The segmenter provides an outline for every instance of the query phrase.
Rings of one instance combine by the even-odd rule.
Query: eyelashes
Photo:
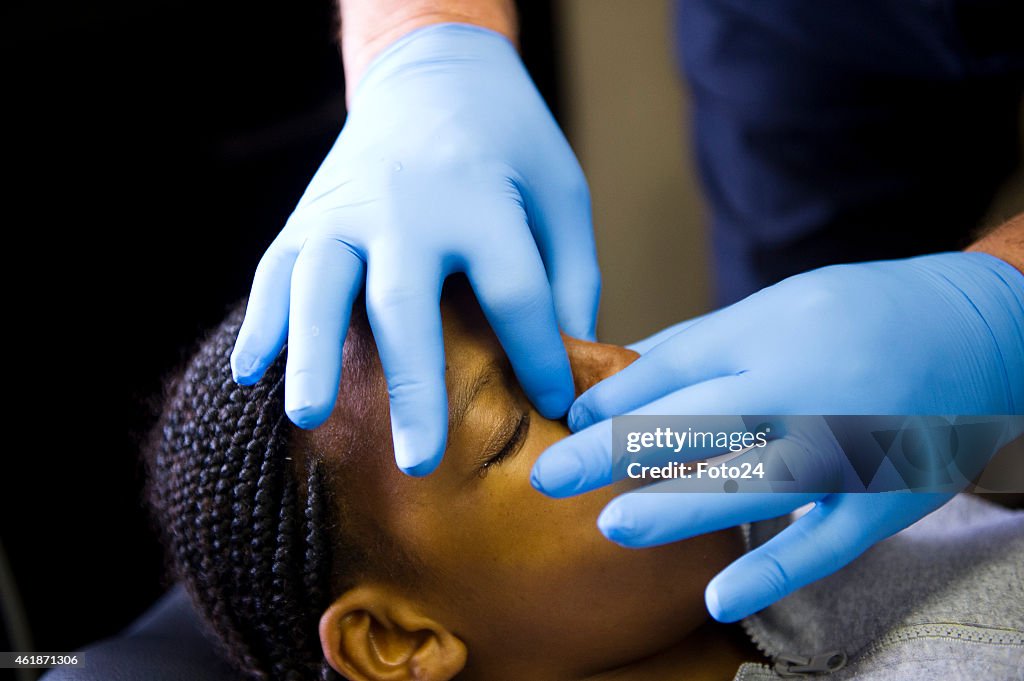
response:
[[[514,454],[520,449],[528,434],[530,422],[530,414],[527,410],[522,415],[511,437],[498,452],[486,460],[482,465],[480,471],[481,476],[486,475],[488,469],[493,466],[499,464],[508,457]]]

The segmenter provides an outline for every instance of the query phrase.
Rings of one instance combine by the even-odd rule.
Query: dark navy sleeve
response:
[[[1024,1],[1012,0],[679,0],[675,17],[679,56],[692,93],[694,134],[698,168],[711,211],[718,303],[727,304],[790,275],[829,264],[906,256],[964,248],[998,188],[1019,162],[1021,97],[1024,92]]]

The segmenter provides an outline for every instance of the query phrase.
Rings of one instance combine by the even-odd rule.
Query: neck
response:
[[[756,648],[739,625],[726,625],[710,620],[676,645],[652,656],[585,678],[580,681],[678,681],[684,673],[687,681],[731,681],[735,676],[740,665],[745,662],[764,662],[765,658]]]

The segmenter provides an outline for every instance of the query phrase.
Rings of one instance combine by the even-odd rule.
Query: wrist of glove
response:
[[[434,69],[433,77],[443,77],[445,73],[438,66],[464,73],[469,69],[485,75],[492,72],[495,68],[520,72],[528,79],[528,75],[514,46],[507,37],[493,30],[471,24],[453,23],[437,23],[413,30],[384,48],[367,66],[350,100],[352,110],[358,109],[360,101],[392,78],[408,78],[420,71]]]
[[[979,404],[987,404],[988,413],[1024,414],[1024,275],[1005,261],[984,253],[947,253],[912,259],[906,262],[913,272],[932,282],[935,288],[958,314],[949,319],[950,342],[961,341],[967,345],[965,355],[975,363],[975,371],[966,373],[965,390],[978,390]],[[973,385],[968,377],[979,379]]]

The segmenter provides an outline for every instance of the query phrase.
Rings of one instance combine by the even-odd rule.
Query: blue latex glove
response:
[[[389,47],[369,66],[353,97],[346,125],[284,227],[259,264],[231,365],[238,383],[255,383],[280,351],[287,335],[286,413],[297,425],[311,429],[326,420],[335,402],[341,373],[341,349],[352,303],[366,278],[366,305],[389,389],[396,460],[401,469],[416,476],[432,472],[443,455],[447,431],[445,363],[439,305],[442,282],[449,273],[465,272],[526,393],[545,417],[562,417],[574,397],[573,381],[558,325],[570,335],[593,339],[600,284],[586,182],[575,156],[533,84],[511,42],[493,31],[462,24],[438,24],[413,32]]]
[[[569,410],[569,425],[579,432],[553,446],[539,458],[533,470],[533,486],[553,496],[575,495],[613,482],[610,417],[625,413],[657,415],[774,414],[1024,414],[1024,276],[1007,263],[983,253],[950,253],[903,260],[828,267],[793,277],[693,323],[649,350],[627,368],[590,389]],[[813,501],[816,507],[766,544],[736,561],[708,584],[705,601],[713,617],[733,622],[840,568],[876,542],[912,524],[950,498],[941,494],[703,494],[630,492],[611,501],[598,520],[603,534],[624,546],[650,546],[784,514]],[[797,451],[809,471],[825,470],[812,443]],[[815,443],[813,434],[803,434],[805,442]]]
[[[697,317],[682,321],[659,331],[647,337],[629,344],[626,347],[642,355],[671,337],[699,322],[706,318],[709,315],[702,315]]]

